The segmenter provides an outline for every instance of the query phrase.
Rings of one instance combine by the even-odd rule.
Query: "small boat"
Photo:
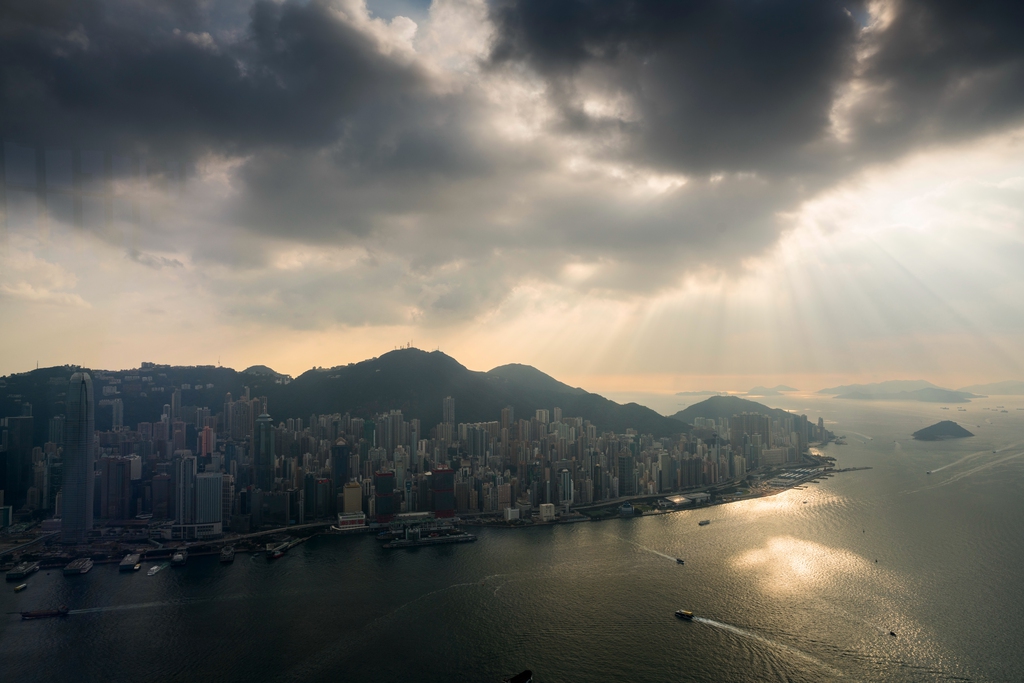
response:
[[[136,563],[133,568],[133,571],[139,571],[141,568],[141,561],[140,563]]]
[[[147,576],[153,576],[160,571],[164,566],[160,564],[155,564],[157,565],[152,566],[147,573]]]
[[[27,584],[20,584],[14,588],[14,592],[20,592],[27,588]]]
[[[928,471],[925,473],[929,475],[933,472],[931,471]]]
[[[687,620],[692,620],[694,616],[691,611],[683,610],[680,609],[675,612],[675,616],[680,619]]]
[[[171,558],[171,566],[182,566],[186,564],[188,556],[188,551],[185,549],[181,549],[175,552],[174,552]]]
[[[21,612],[21,616],[23,620],[28,620],[53,617],[63,617],[68,615],[70,609],[66,606],[61,606],[57,609],[53,610],[37,610]]]
[[[533,679],[531,670],[525,670],[525,671],[510,677],[503,680],[502,683],[532,683]]]
[[[229,563],[233,562],[235,554],[235,550],[233,546],[226,546],[222,548],[220,555],[220,563]]]
[[[676,560],[677,564],[682,565],[686,564],[685,563],[684,560],[680,558],[676,558]]]
[[[894,631],[890,631],[889,634],[889,635],[893,637],[897,637],[897,635]]]
[[[705,526],[710,524],[710,520],[703,520],[699,521],[699,526]]]

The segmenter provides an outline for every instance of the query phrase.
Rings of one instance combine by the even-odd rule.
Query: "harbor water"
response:
[[[318,536],[276,561],[240,553],[226,566],[216,556],[188,558],[187,566],[120,573],[117,564],[97,565],[88,574],[67,578],[58,570],[38,571],[19,594],[8,584],[0,597],[0,679],[22,683],[66,681],[496,681],[530,667],[537,681],[1015,681],[1024,680],[1024,495],[1024,397],[974,400],[964,413],[930,404],[853,402],[803,396],[781,406],[825,417],[828,428],[847,437],[847,445],[826,447],[841,467],[868,467],[769,497],[660,516],[512,530],[476,529],[477,543],[385,551],[373,536]],[[955,419],[977,436],[952,442],[915,442],[909,434],[941,419]],[[63,605],[72,609],[68,618],[21,622],[16,612]],[[694,611],[693,622],[674,618],[677,608]]]

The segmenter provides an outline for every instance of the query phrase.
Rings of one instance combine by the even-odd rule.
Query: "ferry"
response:
[[[27,584],[20,584],[14,588],[14,592],[20,592],[27,588]]]
[[[34,562],[24,561],[15,566],[6,573],[6,580],[9,581],[22,580],[39,570],[39,562]]]
[[[81,558],[74,560],[64,567],[63,572],[65,576],[73,576],[88,573],[93,566],[93,561],[88,558]]]
[[[188,556],[188,551],[185,549],[180,549],[173,554],[171,558],[171,566],[182,566],[186,564]]]
[[[235,551],[234,547],[229,545],[222,548],[220,555],[220,563],[232,563],[234,559]]]
[[[160,564],[155,564],[157,565],[152,566],[147,573],[148,576],[153,576],[160,571],[164,566]]]
[[[680,609],[675,612],[675,616],[680,619],[687,620],[692,620],[694,616],[691,611],[683,610]]]
[[[705,526],[710,524],[710,520],[702,520],[698,522],[699,526]]]
[[[119,564],[119,571],[124,572],[133,571],[138,563],[141,556],[137,553],[128,553]]]
[[[21,612],[21,616],[23,620],[28,620],[53,617],[63,617],[69,615],[69,608],[66,606],[61,606],[57,609],[53,610],[37,610]]]

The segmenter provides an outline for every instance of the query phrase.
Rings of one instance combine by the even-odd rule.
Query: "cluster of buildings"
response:
[[[391,521],[397,514],[430,512],[434,517],[491,515],[509,520],[552,516],[555,510],[644,495],[657,495],[743,479],[751,470],[799,462],[810,441],[825,440],[824,426],[795,415],[778,419],[758,414],[743,414],[724,419],[697,418],[692,428],[663,439],[629,429],[624,433],[602,432],[587,419],[564,415],[558,406],[521,417],[510,405],[492,422],[458,423],[454,398],[443,399],[442,422],[428,429],[394,409],[367,419],[344,413],[274,420],[265,397],[227,394],[221,406],[182,405],[191,386],[172,387],[161,414],[132,428],[123,424],[123,399],[102,387],[100,404],[112,411],[111,430],[95,431],[96,399],[91,375],[77,371],[69,381],[65,415],[50,419],[47,443],[35,447],[31,413],[3,420],[3,514],[8,524],[16,514],[44,514],[44,527],[60,531],[63,543],[85,544],[95,526],[123,526],[157,538],[196,540],[335,518],[342,526]]]

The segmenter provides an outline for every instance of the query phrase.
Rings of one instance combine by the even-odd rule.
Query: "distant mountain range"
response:
[[[875,395],[890,394],[931,388],[936,389],[942,388],[923,380],[892,380],[878,383],[844,385],[820,390],[816,393],[830,395],[838,395],[854,393],[862,393]]]
[[[847,385],[819,390],[818,394],[830,394],[839,399],[862,400],[913,401],[947,403],[967,403],[970,399],[982,397],[970,392],[945,389],[923,380],[894,380],[879,383]]]
[[[276,422],[293,416],[308,419],[309,414],[349,413],[363,418],[394,409],[401,410],[407,419],[419,418],[426,432],[442,420],[442,400],[449,395],[455,399],[456,422],[480,422],[500,420],[502,408],[512,405],[517,419],[533,417],[535,409],[560,407],[564,415],[588,419],[601,430],[623,432],[628,428],[662,437],[685,431],[688,426],[635,403],[622,405],[598,395],[566,385],[532,367],[518,364],[500,366],[488,372],[471,371],[443,352],[427,352],[412,348],[393,351],[373,359],[334,368],[309,370],[293,380],[264,366],[254,366],[243,372],[215,366],[154,366],[128,371],[93,371],[96,401],[123,397],[125,425],[157,419],[177,386],[181,392],[182,405],[209,406],[213,412],[220,412],[226,391],[237,399],[247,385],[252,396],[267,396],[271,416]],[[67,380],[76,368],[67,366],[41,369],[0,379],[0,416],[22,415],[22,403],[32,403],[37,442],[44,442],[49,417],[63,413]],[[96,411],[97,429],[110,429],[111,409],[99,404]],[[141,377],[153,377],[153,382],[142,382]]]
[[[1024,395],[1024,381],[1013,380],[999,382],[986,384],[979,384],[961,388],[959,391],[988,395]]]
[[[677,396],[697,396],[718,395],[723,394],[726,392],[712,391],[682,391],[675,394]]]

